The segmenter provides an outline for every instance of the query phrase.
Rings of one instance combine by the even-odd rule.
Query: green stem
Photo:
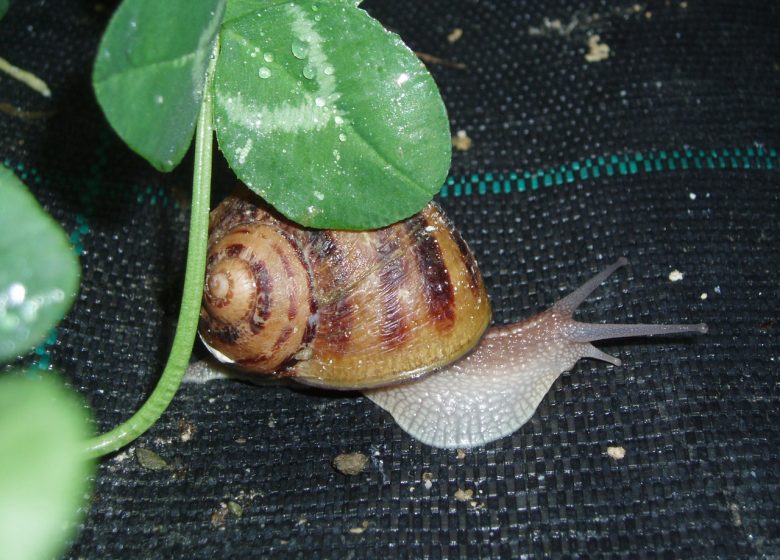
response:
[[[213,121],[212,78],[219,48],[217,43],[208,69],[201,108],[195,135],[195,145],[192,200],[187,260],[182,299],[176,331],[168,361],[161,377],[153,392],[140,409],[128,420],[106,433],[86,441],[84,445],[84,454],[90,458],[98,457],[115,451],[133,441],[151,427],[160,417],[169,405],[177,391],[187,367],[196,335],[201,302],[206,261],[214,128]]]

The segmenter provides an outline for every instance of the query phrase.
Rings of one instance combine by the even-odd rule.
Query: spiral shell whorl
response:
[[[239,225],[221,235],[212,233],[207,268],[200,331],[205,343],[242,369],[249,371],[272,372],[302,350],[311,337],[312,329],[311,281],[302,254],[295,240],[283,231],[263,222]]]

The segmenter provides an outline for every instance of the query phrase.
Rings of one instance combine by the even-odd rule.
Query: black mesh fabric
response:
[[[184,385],[163,418],[130,448],[102,460],[86,519],[67,558],[485,558],[614,556],[621,557],[780,557],[780,421],[778,243],[780,116],[780,8],[776,2],[658,1],[644,3],[603,1],[366,0],[363,7],[425,56],[448,107],[453,135],[463,130],[472,145],[454,153],[451,175],[439,199],[472,246],[485,277],[499,324],[535,313],[622,254],[632,261],[591,298],[578,316],[591,321],[708,322],[711,333],[692,339],[633,340],[600,345],[625,361],[621,368],[585,359],[556,382],[531,421],[512,436],[462,454],[430,448],[411,439],[382,411],[360,396],[264,387],[226,380]],[[46,80],[53,93],[49,99],[0,74],[0,155],[66,229],[81,253],[83,283],[76,305],[51,339],[29,361],[59,370],[89,400],[101,432],[121,422],[143,402],[162,371],[174,327],[184,266],[191,160],[169,175],[159,174],[121,144],[100,113],[89,83],[95,48],[115,2],[16,0],[0,24],[0,56]],[[341,452],[361,452],[371,458],[367,470],[354,477],[336,472],[330,462]],[[173,469],[146,470],[132,456],[138,446],[156,451]],[[231,171],[218,164],[215,201],[234,185]],[[608,455],[609,446],[626,450],[622,460]],[[668,279],[673,269],[684,273],[681,282]]]

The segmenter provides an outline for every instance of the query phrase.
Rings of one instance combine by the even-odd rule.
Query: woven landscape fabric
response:
[[[436,198],[469,243],[482,270],[498,325],[532,316],[622,255],[631,262],[589,298],[576,317],[591,322],[708,323],[708,335],[599,342],[599,348],[622,359],[622,367],[585,359],[557,380],[529,423],[512,435],[472,450],[436,450],[414,440],[362,394],[252,384],[230,379],[185,383],[160,421],[131,446],[102,459],[83,527],[65,557],[75,559],[174,558],[516,558],[557,557],[672,558],[771,558],[780,556],[780,285],[780,172],[780,5],[776,2],[526,0],[367,0],[359,6],[405,40],[431,71],[447,107],[454,144],[451,171]],[[23,362],[42,369],[56,368],[95,410],[96,430],[105,431],[137,411],[159,379],[172,340],[181,293],[188,229],[192,155],[171,174],[159,173],[124,145],[105,120],[89,82],[98,43],[117,2],[86,0],[14,0],[0,23],[0,56],[46,81],[50,98],[0,73],[0,161],[13,170],[68,233],[82,264],[82,286],[74,307],[50,338]],[[215,206],[237,183],[217,151],[213,199]],[[336,455],[359,452],[369,459],[361,473],[347,476],[332,467]],[[147,469],[136,457],[139,448],[151,450],[168,464],[163,470]],[[197,340],[192,362],[210,359]]]

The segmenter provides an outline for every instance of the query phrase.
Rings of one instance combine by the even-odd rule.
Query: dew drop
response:
[[[304,77],[308,79],[313,79],[315,75],[315,71],[313,66],[309,63],[307,63],[304,67],[302,72]]]
[[[323,98],[319,97],[318,96],[315,100],[315,104],[319,107],[324,107],[326,102],[325,101]]]
[[[329,76],[334,74],[334,67],[330,65],[326,65],[323,70],[323,72],[324,74]]]
[[[292,54],[299,59],[304,59],[308,51],[308,44],[301,40],[297,38],[293,40],[291,47]]]
[[[6,297],[9,304],[15,306],[21,305],[25,301],[26,295],[26,288],[23,284],[19,283],[14,283],[8,288]]]
[[[269,68],[265,67],[261,67],[258,73],[259,77],[265,79],[270,77],[271,76],[271,72]]]
[[[272,62],[273,62],[274,58],[272,54],[270,53],[265,53],[263,56],[264,60],[269,63]]]
[[[162,105],[164,102],[164,98],[163,96],[158,94],[158,95],[155,96],[155,103],[159,105]]]
[[[341,142],[347,141],[346,140],[346,135],[344,133],[340,133],[338,137]]]

